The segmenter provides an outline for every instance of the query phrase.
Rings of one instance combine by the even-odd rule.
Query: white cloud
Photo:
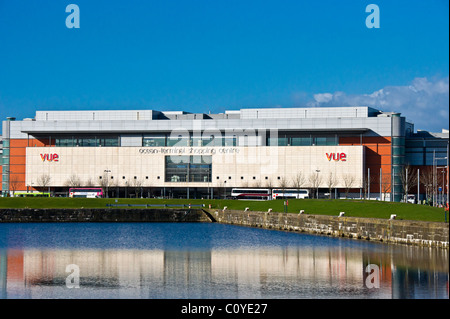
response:
[[[422,78],[415,78],[410,85],[400,86],[388,86],[369,94],[349,95],[343,92],[313,94],[314,99],[306,104],[311,107],[334,106],[368,106],[388,112],[391,111],[400,112],[415,124],[415,129],[422,129],[439,132],[444,128],[448,130],[449,124],[449,77],[432,79]]]
[[[319,103],[325,103],[331,101],[333,97],[333,94],[328,93],[325,93],[321,94],[315,94],[314,97],[315,101]]]

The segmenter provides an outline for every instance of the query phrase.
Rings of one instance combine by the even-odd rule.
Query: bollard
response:
[[[224,212],[227,208],[227,206],[224,206],[223,210]]]
[[[392,220],[396,219],[396,215],[394,214],[393,213],[390,217],[390,220]]]
[[[247,212],[249,209],[249,207],[246,207],[244,211]]]
[[[269,208],[268,211],[269,213],[272,212],[272,208]]]
[[[304,214],[304,210],[300,210],[299,214]]]
[[[345,212],[340,212],[339,217],[343,217],[345,214]]]

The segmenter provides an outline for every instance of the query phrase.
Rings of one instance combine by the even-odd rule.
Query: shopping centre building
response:
[[[70,187],[102,187],[108,197],[138,196],[143,197],[223,198],[229,196],[232,188],[306,188],[320,197],[355,197],[399,201],[404,198],[405,193],[417,194],[423,199],[430,183],[419,180],[426,170],[432,168],[433,188],[443,187],[442,194],[447,192],[447,175],[448,129],[438,133],[415,131],[414,126],[401,113],[385,112],[369,107],[356,106],[351,107],[309,108],[262,108],[242,109],[216,114],[191,113],[182,111],[131,110],[113,111],[37,111],[35,117],[19,120],[11,117],[3,121],[0,141],[2,196],[8,196],[22,192],[49,192],[54,196],[67,196]],[[405,191],[404,173],[407,167],[410,175],[418,178],[409,182],[409,189]]]

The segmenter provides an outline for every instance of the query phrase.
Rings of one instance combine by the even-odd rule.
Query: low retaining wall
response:
[[[427,222],[400,220],[391,220],[371,218],[347,217],[301,214],[295,214],[260,212],[250,212],[227,210],[223,211],[219,210],[208,210],[215,220],[221,223],[280,230],[305,232],[307,233],[378,241],[389,243],[401,243],[425,246],[447,248],[449,247],[449,224],[434,222]]]
[[[102,209],[97,209],[82,208],[78,209],[0,209],[0,222],[18,222],[22,223],[27,222],[211,222],[211,220],[203,210],[199,209],[116,209],[112,208]]]

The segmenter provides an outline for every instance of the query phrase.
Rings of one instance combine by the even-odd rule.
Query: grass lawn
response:
[[[444,222],[444,209],[427,206],[404,203],[380,202],[375,201],[353,200],[336,200],[314,199],[298,200],[290,199],[288,209],[288,213],[297,213],[301,210],[304,210],[306,214],[321,215],[333,215],[338,216],[340,212],[345,212],[345,216],[376,218],[389,218],[391,214],[397,214],[397,219],[431,221]],[[112,199],[56,198],[0,198],[0,209],[5,208],[82,208],[105,208],[107,204],[190,204],[204,204],[207,209],[210,203],[213,209],[222,209],[225,205],[229,209],[244,210],[247,206],[252,211],[267,211],[270,207],[275,212],[284,212],[284,200],[260,201],[217,200],[158,199],[117,199],[117,203]]]

